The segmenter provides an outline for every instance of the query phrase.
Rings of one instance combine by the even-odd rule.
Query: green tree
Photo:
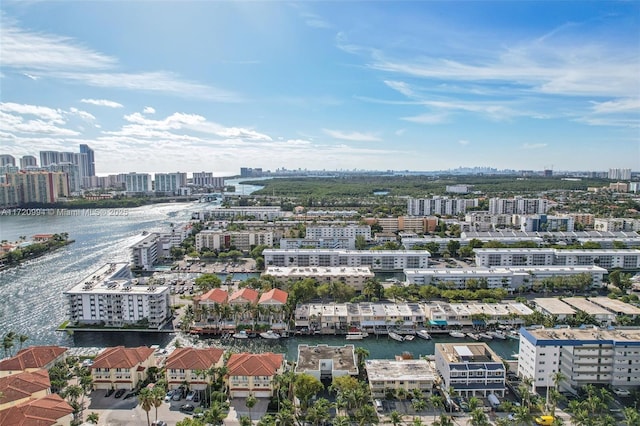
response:
[[[306,420],[314,426],[318,426],[328,421],[331,417],[330,411],[332,407],[330,401],[325,398],[320,398],[307,410]]]
[[[358,250],[365,250],[367,247],[367,242],[364,236],[360,235],[357,235],[355,239],[355,248]]]
[[[402,424],[402,417],[398,411],[394,410],[390,413],[389,418],[390,416],[390,422],[394,425],[392,426],[397,426]]]
[[[447,244],[447,252],[453,257],[457,257],[458,253],[458,251],[460,248],[460,242],[457,240],[450,240]]]
[[[640,414],[636,408],[632,407],[626,407],[623,412],[624,414],[624,418],[623,423],[627,426],[640,426]]]
[[[95,412],[91,412],[87,417],[87,422],[93,424],[98,424],[99,418],[99,414]]]
[[[148,426],[150,425],[149,413],[153,404],[154,397],[150,389],[145,387],[140,392],[138,396],[138,400],[140,404],[142,409],[146,412],[147,422]]]
[[[245,398],[245,406],[248,408],[249,412],[249,419],[252,420],[252,408],[256,405],[257,401],[257,399],[251,394]]]
[[[222,282],[218,276],[214,274],[209,273],[205,273],[195,279],[194,283],[198,290],[204,293],[212,289],[221,287]]]
[[[316,395],[324,388],[321,382],[314,376],[307,374],[297,374],[294,380],[294,393],[300,402],[300,407],[302,412],[305,414],[312,397]]]

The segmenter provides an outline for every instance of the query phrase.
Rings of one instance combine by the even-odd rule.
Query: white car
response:
[[[618,396],[621,396],[626,397],[631,395],[630,391],[627,390],[622,388],[613,388],[612,392]]]
[[[187,402],[188,401],[192,401],[194,397],[195,393],[195,391],[191,390],[193,391],[189,391],[186,397]]]

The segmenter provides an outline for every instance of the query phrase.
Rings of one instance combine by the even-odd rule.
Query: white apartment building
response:
[[[308,278],[312,278],[316,280],[320,283],[341,282],[353,288],[357,291],[362,291],[365,283],[368,279],[373,279],[376,275],[367,267],[280,267],[268,266],[263,274],[272,276],[281,281],[286,282],[290,280],[300,280]]]
[[[601,329],[597,328],[569,328],[551,329],[537,328],[520,329],[519,363],[518,376],[532,378],[534,388],[554,387],[553,376],[559,370],[567,378],[558,384],[561,390],[575,391],[586,384],[598,384],[626,388],[637,387],[640,382],[640,328]]]
[[[409,268],[418,269],[427,268],[430,255],[429,251],[387,250],[343,250],[309,249],[288,250],[284,249],[264,249],[263,254],[266,266],[307,267],[311,266],[338,267],[346,266],[355,267],[369,267],[373,270],[384,271],[399,271]]]
[[[132,172],[124,175],[125,187],[125,191],[128,193],[146,193],[152,191],[152,179],[150,174],[144,173],[138,173]]]
[[[70,305],[70,319],[72,324],[83,325],[103,324],[112,327],[121,327],[125,325],[133,325],[147,319],[150,328],[160,329],[171,317],[169,287],[140,285],[132,278],[128,263],[109,263],[94,272],[72,288],[64,293]]]
[[[177,172],[175,173],[155,173],[155,186],[154,190],[158,193],[162,193],[179,194],[182,188],[186,188],[187,184],[187,173]]]
[[[265,245],[269,247],[273,247],[273,233],[265,231],[233,231],[211,230],[204,230],[195,235],[196,250],[200,251],[205,248],[212,250],[226,250],[232,247],[242,251],[248,251],[258,245]]]
[[[368,225],[358,225],[336,226],[327,226],[309,225],[306,229],[306,233],[305,237],[308,239],[318,239],[341,238],[353,238],[354,240],[358,236],[364,237],[367,241],[371,240],[371,227]]]
[[[432,363],[423,359],[391,360],[380,359],[375,359],[371,360],[366,360],[365,365],[369,386],[371,393],[374,398],[384,398],[388,388],[397,391],[401,389],[407,392],[420,391],[424,397],[428,397],[432,393],[436,379],[436,372]]]
[[[615,180],[630,180],[631,178],[631,169],[627,168],[611,168],[608,172],[608,179]]]
[[[549,201],[545,199],[532,199],[516,197],[507,199],[503,198],[489,198],[489,213],[498,215],[503,214],[546,214],[550,207]]]
[[[171,257],[171,248],[175,247],[180,245],[188,235],[188,226],[181,228],[173,228],[171,232],[161,233],[152,233],[137,243],[130,247],[131,253],[131,263],[133,268],[145,270],[149,270],[153,269],[153,265],[159,260]]]
[[[435,357],[436,369],[442,379],[442,389],[452,389],[458,394],[466,397],[477,396],[487,397],[490,393],[503,398],[506,388],[505,382],[506,372],[502,360],[491,348],[484,343],[435,343]]]
[[[192,185],[199,187],[208,187],[218,189],[224,188],[224,177],[214,177],[212,172],[194,172],[192,176]]]
[[[518,223],[520,223],[521,230],[526,232],[545,231],[553,232],[560,231],[570,232],[574,230],[574,221],[573,217],[568,215],[562,216],[554,216],[543,214],[538,214],[534,215],[519,215],[517,219]]]
[[[553,265],[560,266],[583,266],[596,265],[606,269],[619,268],[631,270],[640,268],[640,250],[634,249],[569,249],[531,248],[514,249],[508,248],[474,248],[476,265],[485,267],[506,266],[549,266]]]
[[[194,217],[200,220],[219,219],[251,218],[254,220],[266,220],[270,221],[290,215],[290,213],[282,211],[279,206],[243,206],[239,207],[228,207],[214,208],[209,210],[193,213]]]
[[[598,231],[614,232],[623,231],[631,232],[636,231],[640,231],[640,219],[620,218],[595,218],[594,221],[594,229]]]
[[[355,239],[347,237],[336,237],[334,238],[321,239],[307,238],[281,238],[279,244],[280,248],[285,249],[316,248],[317,249],[338,249],[355,250]]]
[[[467,289],[472,281],[476,287],[481,284],[487,288],[503,288],[510,291],[523,287],[529,288],[537,280],[560,276],[570,276],[582,274],[589,274],[592,278],[592,287],[600,287],[607,270],[595,265],[569,266],[549,265],[551,266],[524,266],[461,268],[441,269],[408,269],[404,270],[407,282],[411,284],[436,286],[440,284],[452,285],[458,289]]]
[[[407,204],[407,214],[411,216],[428,216],[433,215],[450,216],[464,214],[468,208],[477,207],[479,203],[478,198],[470,199],[441,197],[434,197],[427,199],[419,199],[409,198]]]

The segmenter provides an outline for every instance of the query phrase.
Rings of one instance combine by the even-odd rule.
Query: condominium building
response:
[[[94,390],[103,389],[120,389],[131,390],[136,389],[139,383],[146,379],[148,370],[152,367],[156,367],[156,360],[154,356],[154,349],[144,346],[132,348],[126,348],[123,346],[105,348],[95,359],[93,364],[89,367],[93,380],[93,386]]]
[[[342,249],[351,250],[355,249],[355,239],[348,237],[336,237],[334,238],[321,238],[317,239],[313,238],[281,238],[279,244],[280,248],[285,249],[316,248],[314,249]]]
[[[358,292],[362,290],[367,280],[375,278],[375,274],[367,267],[286,267],[268,266],[263,274],[271,276],[282,282],[287,282],[290,280],[300,280],[308,278],[312,278],[320,283],[339,282],[343,283],[353,288]]]
[[[630,180],[631,178],[631,169],[627,168],[610,168],[608,174],[608,179],[613,180]]]
[[[606,269],[619,268],[627,270],[640,269],[640,250],[634,249],[568,249],[532,248],[513,249],[509,248],[474,248],[476,265],[485,267],[504,266],[549,266],[553,265],[562,266],[581,266],[596,265]]]
[[[187,185],[187,173],[177,172],[175,173],[155,173],[154,187],[155,193],[161,193],[175,195],[180,194],[181,190],[185,189]]]
[[[331,380],[337,377],[346,376],[357,376],[359,372],[358,369],[354,345],[332,346],[321,344],[316,346],[302,345],[298,345],[298,350],[297,361],[294,372],[297,374],[308,374],[320,380]]]
[[[152,179],[150,174],[146,173],[138,173],[133,172],[124,175],[125,189],[126,193],[148,193],[152,191]]]
[[[220,189],[224,188],[224,177],[214,177],[212,172],[194,172],[192,178],[192,185],[198,187],[205,187],[209,188]]]
[[[179,246],[187,236],[187,227],[181,229],[177,228],[173,228],[171,232],[159,233],[151,233],[142,240],[130,247],[131,253],[131,262],[133,269],[152,270],[154,265],[161,259],[166,259],[171,257],[171,248]]]
[[[176,348],[168,357],[164,365],[168,389],[176,389],[187,383],[190,389],[197,390],[205,390],[208,384],[214,380],[215,376],[212,372],[213,369],[223,367],[223,361],[224,350],[217,348],[199,348],[186,347],[182,348]]]
[[[285,371],[286,363],[284,355],[269,352],[260,354],[246,353],[240,353],[232,354],[227,363],[227,372],[229,395],[230,398],[245,398],[250,395],[259,398],[267,398],[272,397],[275,387],[274,380],[277,375],[281,375]]]
[[[435,216],[401,216],[397,217],[364,218],[364,222],[370,225],[378,224],[385,233],[394,233],[399,231],[420,233],[433,232],[437,226],[439,218]]]
[[[490,393],[503,398],[506,388],[505,382],[506,374],[505,367],[500,357],[488,346],[484,343],[435,343],[435,357],[436,369],[442,380],[442,389],[450,389],[456,393],[465,397],[478,396],[487,397]]]
[[[536,215],[524,215],[519,217],[519,221],[522,231],[529,232],[544,231],[548,231],[552,232],[557,231],[566,231],[570,232],[574,230],[574,219],[570,216],[552,216],[544,214],[538,214]]]
[[[265,220],[271,221],[290,215],[290,213],[282,211],[279,206],[245,206],[241,207],[216,208],[204,211],[193,213],[201,220],[224,219],[230,219],[241,218],[266,221]]]
[[[16,162],[15,158],[11,155],[6,154],[2,154],[1,156],[0,154],[0,167],[6,166],[8,165],[15,166]]]
[[[597,218],[594,222],[594,229],[598,231],[614,232],[621,231],[625,231],[629,232],[640,231],[640,219],[620,218]]]
[[[95,176],[95,154],[94,150],[89,147],[88,145],[84,144],[79,144],[80,153],[86,155],[85,160],[82,165],[82,175],[85,177],[91,177]]]
[[[489,214],[546,214],[550,207],[550,204],[548,200],[544,199],[532,199],[516,197],[507,199],[501,198],[493,198],[489,199]]]
[[[342,250],[308,249],[287,250],[283,249],[264,249],[263,254],[266,266],[307,267],[311,266],[338,267],[346,266],[355,267],[369,267],[373,270],[382,271],[399,271],[410,268],[417,269],[427,268],[430,255],[429,251],[387,250]]]
[[[264,245],[268,247],[273,247],[273,233],[265,231],[233,231],[211,230],[204,230],[196,234],[196,250],[201,251],[205,248],[211,250],[227,250],[234,246],[237,250],[248,251],[258,245]]]
[[[392,390],[396,392],[402,390],[411,394],[415,391],[420,391],[423,396],[427,397],[432,393],[436,380],[437,374],[433,363],[423,359],[390,360],[382,359],[366,360],[365,367],[367,374],[369,386],[373,398],[384,398],[388,390]]]
[[[21,157],[20,162],[20,169],[22,170],[26,170],[29,168],[33,168],[37,167],[37,160],[35,156],[30,155],[26,155]]]
[[[146,325],[150,328],[160,329],[171,317],[169,288],[165,286],[154,286],[140,285],[133,279],[128,263],[110,263],[105,265],[85,278],[72,288],[64,293],[69,303],[71,323],[77,325],[89,325],[102,324],[112,327],[121,327],[125,325]]]
[[[533,327],[520,330],[519,362],[518,376],[533,379],[533,388],[546,388],[555,386],[554,373],[561,372],[566,378],[559,383],[560,389],[574,391],[587,384],[596,384],[627,388],[637,387],[640,382],[640,327],[614,329],[586,328],[556,328],[552,329]]]
[[[354,239],[359,236],[363,237],[367,241],[371,240],[371,227],[368,225],[358,225],[336,226],[327,226],[311,225],[306,227],[306,238],[311,239],[343,238],[345,237]]]
[[[473,285],[477,288],[502,288],[512,291],[521,287],[529,288],[537,280],[561,276],[573,276],[581,274],[589,274],[592,279],[592,287],[598,287],[602,285],[604,275],[608,272],[605,268],[594,265],[568,266],[556,265],[549,266],[524,266],[490,267],[439,269],[418,269],[414,270],[408,269],[404,270],[407,282],[412,284],[425,285],[451,285],[459,289],[469,288]]]
[[[416,199],[410,198],[407,203],[407,213],[411,216],[426,216],[437,215],[448,216],[464,214],[468,208],[477,207],[480,201],[477,198],[473,199],[438,197],[434,197],[427,199]]]
[[[23,172],[6,174],[7,184],[15,189],[15,196],[18,200],[18,204],[37,203],[42,203],[44,204],[57,202],[60,197],[69,197],[69,187],[67,174],[60,172],[50,172],[38,171],[36,172]],[[7,202],[10,198],[12,191],[7,188]]]

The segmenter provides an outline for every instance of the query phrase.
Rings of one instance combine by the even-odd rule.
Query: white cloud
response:
[[[530,150],[541,149],[547,147],[548,144],[546,143],[524,143],[522,146],[522,148],[526,150]]]
[[[636,112],[640,111],[640,98],[625,98],[621,99],[616,99],[611,101],[601,102],[593,102],[593,106],[592,109],[594,113],[603,114],[608,114],[626,112]]]
[[[47,107],[25,104],[20,104],[9,102],[0,103],[0,111],[11,113],[16,113],[22,115],[33,115],[45,120],[51,121],[57,124],[64,124],[65,122],[63,118],[62,111],[58,109],[54,109]]]
[[[27,73],[23,73],[23,75],[32,80],[36,81],[40,79],[40,77],[38,76]]]
[[[143,111],[144,114],[155,114],[156,110],[152,107],[147,106],[147,107],[144,108]]]
[[[439,124],[447,122],[449,117],[449,113],[426,113],[424,114],[420,114],[415,116],[411,116],[403,117],[402,120],[422,124]]]
[[[76,115],[85,121],[90,122],[94,121],[97,118],[91,114],[85,111],[77,109],[78,108],[72,107],[69,110],[71,114]]]
[[[463,146],[465,146],[469,144],[470,142],[467,140],[459,140],[458,143],[459,144]]]
[[[109,100],[101,99],[81,99],[81,102],[98,106],[103,106],[111,108],[121,108],[124,106],[123,105],[117,102]]]
[[[383,140],[380,137],[373,133],[353,132],[347,132],[338,130],[324,129],[323,130],[324,133],[336,139],[358,142],[378,142]]]
[[[384,83],[391,88],[410,98],[415,96],[414,92],[407,83],[398,81],[393,81],[385,80]]]

